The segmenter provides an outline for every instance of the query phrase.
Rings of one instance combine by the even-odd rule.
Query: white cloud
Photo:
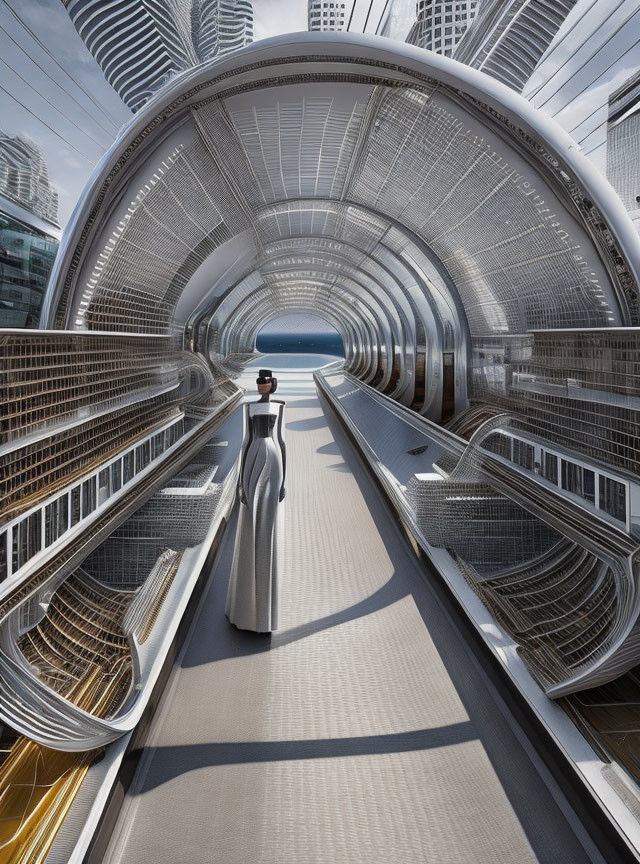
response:
[[[290,32],[306,31],[308,29],[307,22],[307,0],[288,0],[284,2],[280,0],[253,0],[254,14],[254,36],[255,40],[268,38]]]

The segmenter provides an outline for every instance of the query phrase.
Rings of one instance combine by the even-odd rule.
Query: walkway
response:
[[[234,531],[227,531],[209,585],[156,717],[150,743],[124,806],[106,861],[110,864],[215,864],[466,864],[524,864],[536,861],[552,864],[601,860],[586,853],[556,801],[562,800],[522,738],[473,655],[463,641],[339,428],[323,413],[309,374],[290,374],[281,391],[287,402],[286,424],[288,467],[285,534],[287,547],[282,572],[281,630],[270,638],[232,630],[223,613]]]

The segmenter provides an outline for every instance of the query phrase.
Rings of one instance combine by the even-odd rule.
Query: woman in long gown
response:
[[[269,370],[260,370],[257,384],[261,399],[244,404],[244,437],[241,461],[239,492],[240,503],[234,552],[225,610],[230,622],[240,629],[266,633],[278,629],[278,568],[277,545],[278,522],[284,493],[286,454],[282,431],[284,402],[270,398],[277,385]]]

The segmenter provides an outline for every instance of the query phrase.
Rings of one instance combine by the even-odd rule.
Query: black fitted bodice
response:
[[[271,437],[277,417],[271,414],[257,414],[251,417],[252,427],[252,435],[256,438],[262,438]]]

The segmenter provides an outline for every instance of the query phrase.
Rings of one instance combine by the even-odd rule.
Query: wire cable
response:
[[[351,25],[353,17],[353,15],[355,10],[356,0],[353,0],[349,19],[347,26],[346,31],[349,32]]]
[[[69,91],[51,77],[51,75],[30,55],[6,29],[0,23],[0,29],[17,48],[42,72],[73,101],[82,111],[90,117],[92,121],[102,129],[107,135],[112,136],[113,132],[101,123],[99,119],[95,118]]]
[[[380,30],[385,20],[385,16],[391,0],[386,0],[386,1],[381,14],[380,19],[375,32],[375,35],[380,35]]]
[[[59,133],[48,124],[40,117],[36,114],[26,105],[22,102],[8,90],[0,84],[0,89],[7,95],[22,107],[30,114],[52,132],[57,137],[70,147],[92,165],[95,165],[95,161],[91,159],[79,150]]]
[[[89,99],[98,109],[101,113],[111,121],[118,130],[122,124],[107,111],[78,80],[71,75],[69,71],[65,68],[48,48],[6,0],[1,0],[15,19],[29,34],[38,45],[49,57],[64,73]],[[123,107],[126,107],[123,102]]]
[[[0,56],[0,62],[3,64],[35,93],[41,98],[65,120],[77,129],[80,133],[84,135],[96,144],[102,149],[106,149],[104,144],[96,139],[87,132],[41,93],[3,59]]]

